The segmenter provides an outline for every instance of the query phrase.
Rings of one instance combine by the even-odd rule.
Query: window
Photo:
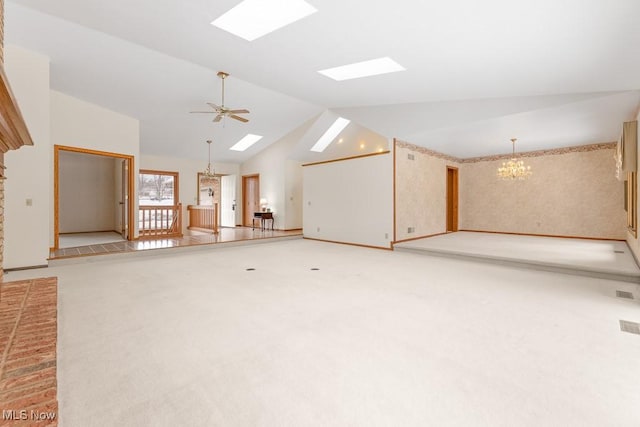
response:
[[[140,170],[138,182],[138,194],[140,206],[174,206],[179,203],[178,190],[178,172],[173,172],[146,170]]]

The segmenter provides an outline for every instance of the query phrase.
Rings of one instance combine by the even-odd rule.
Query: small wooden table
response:
[[[265,224],[267,220],[271,220],[271,230],[275,229],[274,228],[274,221],[273,212],[254,212],[254,214],[252,222],[252,229],[255,229],[255,221],[259,219],[261,224],[261,229],[265,231]]]

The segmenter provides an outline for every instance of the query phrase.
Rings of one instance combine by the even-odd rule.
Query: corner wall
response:
[[[50,131],[50,121],[49,58],[24,49],[8,45],[5,49],[5,64],[6,72],[15,96],[34,142],[34,146],[24,146],[19,150],[11,151],[5,154],[6,175],[7,179],[5,183],[4,268],[16,268],[30,266],[46,265],[50,247],[49,232],[52,222],[52,203],[53,183]]]
[[[610,239],[625,239],[624,187],[615,177],[614,144],[598,144],[519,154],[533,170],[532,178],[522,181],[501,181],[496,175],[497,169],[508,156],[467,159],[458,159],[400,141],[396,145],[396,241],[422,237],[446,232],[446,166],[459,167],[459,230],[465,230]],[[629,246],[635,245],[635,253],[640,253],[639,240],[628,236]],[[416,228],[414,233],[408,233],[409,226]]]
[[[301,162],[289,158],[291,152],[314,121],[310,120],[287,135],[277,142],[269,146],[245,162],[240,167],[240,176],[238,180],[241,189],[237,193],[239,211],[238,224],[242,223],[243,213],[241,186],[242,186],[242,176],[259,174],[259,182],[260,198],[264,198],[268,201],[268,205],[274,214],[274,228],[284,230],[297,229],[302,228],[302,201],[300,189],[301,185],[300,181],[302,176]]]
[[[396,241],[418,238],[446,232],[446,194],[447,166],[460,167],[458,159],[410,144],[405,142],[397,141],[395,150],[396,154]],[[460,181],[463,172],[459,171]],[[458,199],[463,199],[461,193]],[[411,227],[414,231],[410,232]]]

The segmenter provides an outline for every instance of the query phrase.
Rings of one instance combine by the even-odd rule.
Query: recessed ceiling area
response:
[[[96,0],[43,2],[35,0],[6,0],[6,41],[51,57],[51,88],[141,120],[141,153],[200,158],[202,142],[212,138],[217,142],[216,161],[242,162],[327,110],[385,137],[395,137],[461,158],[509,152],[509,139],[517,136],[522,151],[617,140],[621,122],[632,118],[638,109],[640,82],[640,56],[632,53],[632,47],[640,44],[637,18],[640,14],[640,3],[634,0],[621,0],[613,4],[597,0],[557,2],[549,0],[510,2],[505,0],[440,2],[434,3],[364,1],[308,0],[316,12],[250,42],[210,24],[241,2],[237,0],[209,2]],[[406,71],[337,82],[322,75],[317,71],[387,56],[402,66]],[[211,123],[210,118],[187,114],[220,99],[218,70],[230,72],[225,102],[251,110],[250,123]],[[243,152],[228,149],[247,134],[263,135],[262,139]]]

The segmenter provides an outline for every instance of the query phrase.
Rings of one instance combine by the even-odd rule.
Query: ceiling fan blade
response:
[[[223,116],[222,114],[218,114],[213,120],[213,122],[220,122],[222,120]]]
[[[205,103],[214,109],[214,110],[218,111],[223,109],[223,107],[221,107],[215,104],[209,102]]]
[[[228,110],[227,113],[234,114],[248,114],[249,112],[249,110],[243,109],[240,109],[236,110]]]
[[[191,111],[188,113],[199,113],[212,114],[216,112],[214,111]]]
[[[245,123],[249,121],[248,119],[232,114],[230,114],[229,117],[234,119]]]

